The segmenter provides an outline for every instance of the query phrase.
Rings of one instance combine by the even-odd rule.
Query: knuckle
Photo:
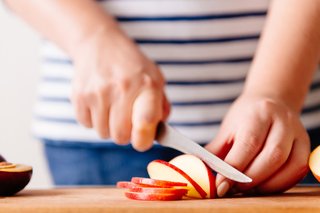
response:
[[[258,150],[259,149],[258,142],[259,139],[257,135],[252,134],[252,135],[249,136],[245,138],[239,139],[237,140],[245,147],[244,151],[249,155],[255,154]]]
[[[277,146],[272,149],[271,150],[269,154],[269,164],[272,165],[281,165],[286,161],[287,157],[286,153],[281,147]]]
[[[143,75],[143,80],[142,78],[143,84],[144,86],[151,89],[156,89],[160,88],[162,83],[161,84],[161,80],[157,81],[159,80],[156,80],[149,75]]]
[[[84,97],[82,90],[77,90],[79,89],[75,90],[72,91],[71,100],[73,103],[73,104],[77,105],[81,104],[82,101],[83,103]]]
[[[117,88],[118,88],[120,92],[124,92],[125,93],[129,91],[131,87],[132,83],[132,79],[129,78],[129,77],[123,76],[125,77],[121,77],[117,82]]]
[[[292,112],[288,111],[285,113],[285,120],[288,124],[292,124],[295,123],[295,116]]]
[[[153,113],[149,113],[144,116],[143,117],[142,124],[143,122],[144,126],[151,126],[159,121],[162,118],[158,115],[160,114]]]
[[[101,83],[100,83],[95,86],[93,90],[89,90],[87,94],[88,99],[89,98],[92,97],[90,98],[97,96],[101,97],[105,97],[109,94],[111,87],[112,86],[108,83],[103,83],[105,82]]]

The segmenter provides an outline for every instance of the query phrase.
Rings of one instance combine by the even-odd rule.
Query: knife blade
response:
[[[246,183],[252,182],[252,179],[225,162],[218,157],[208,151],[197,143],[192,141],[164,122],[160,122],[157,127],[156,140],[160,145],[176,149],[184,153],[195,155],[205,162],[210,168],[224,176],[228,178],[237,182]]]

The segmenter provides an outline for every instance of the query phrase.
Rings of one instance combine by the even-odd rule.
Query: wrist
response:
[[[108,20],[108,21],[89,24],[89,26],[85,26],[83,25],[76,29],[74,33],[72,34],[76,35],[71,39],[69,41],[66,48],[69,54],[72,59],[76,59],[78,54],[79,54],[85,50],[86,50],[88,46],[94,47],[98,47],[102,40],[111,40],[117,37],[116,35],[117,35],[121,34],[120,30],[116,23],[114,21]]]
[[[295,112],[300,113],[303,105],[304,99],[302,98],[293,91],[280,91],[272,88],[264,89],[257,87],[249,88],[251,87],[246,87],[243,91],[241,95],[242,96],[246,96],[255,97],[259,99],[271,100],[274,102],[280,103]]]

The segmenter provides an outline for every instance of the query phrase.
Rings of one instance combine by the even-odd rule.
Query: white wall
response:
[[[23,163],[33,166],[34,171],[32,179],[27,188],[41,188],[50,187],[51,183],[43,156],[41,144],[32,137],[31,132],[32,109],[36,95],[36,84],[38,80],[39,73],[38,56],[38,51],[40,43],[40,37],[27,25],[21,20],[10,13],[0,5],[0,102],[0,153],[9,161],[16,163]]]

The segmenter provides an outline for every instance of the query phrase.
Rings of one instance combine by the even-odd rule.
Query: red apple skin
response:
[[[132,192],[128,191],[130,192],[125,192],[125,196],[130,199],[138,200],[151,201],[167,201],[180,200],[182,199],[183,195],[174,194],[170,194],[152,193],[148,193]]]
[[[180,169],[177,167],[173,165],[168,162],[161,160],[154,160],[153,162],[161,163],[169,167],[170,167],[179,173],[190,182],[199,194],[200,194],[201,198],[206,198],[207,194],[198,183],[197,183],[188,175]]]
[[[3,171],[0,170],[0,196],[11,196],[22,190],[29,182],[31,178],[32,174],[32,170],[26,171],[17,172]]]
[[[209,198],[212,199],[216,198],[216,183],[215,185],[216,180],[214,179],[216,179],[214,174],[212,172],[210,168],[205,164],[205,165],[207,169],[209,179],[210,187],[210,194]]]
[[[158,180],[149,178],[133,177],[131,180],[131,182],[138,184],[142,184],[152,186],[157,186],[165,188],[177,186],[187,186],[187,183],[177,182],[161,180]]]

